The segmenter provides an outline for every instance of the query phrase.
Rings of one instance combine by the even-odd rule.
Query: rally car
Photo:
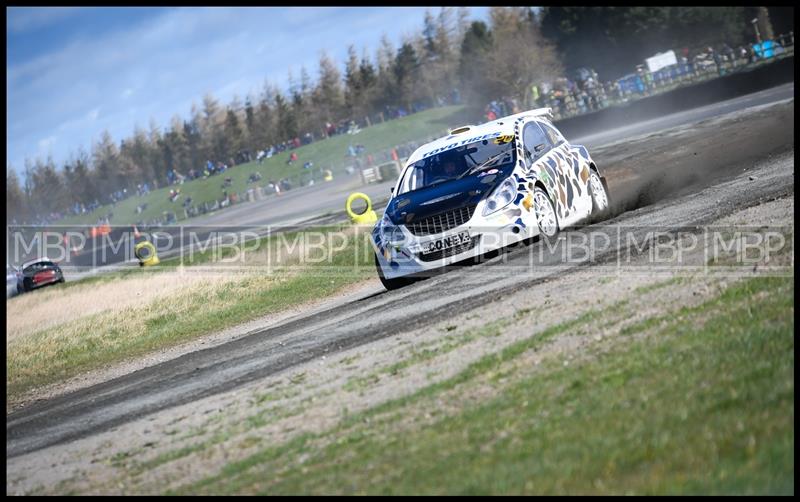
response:
[[[554,237],[560,229],[572,226],[594,214],[605,213],[609,206],[607,183],[584,146],[570,144],[552,123],[551,108],[542,108],[508,116],[477,126],[465,126],[452,130],[449,135],[422,146],[411,155],[395,186],[383,216],[371,232],[378,275],[387,290],[402,287],[426,272],[481,255],[538,235]]]
[[[21,275],[20,290],[26,292],[50,284],[61,283],[65,280],[61,269],[57,264],[46,258],[43,258],[25,263],[20,267]]]

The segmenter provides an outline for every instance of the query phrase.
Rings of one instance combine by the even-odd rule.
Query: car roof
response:
[[[460,145],[471,143],[485,137],[495,137],[505,135],[513,135],[516,120],[520,118],[549,118],[553,115],[551,108],[539,108],[504,117],[482,124],[465,126],[452,129],[450,134],[423,145],[413,152],[409,158],[406,165],[410,165],[438,151],[445,151]]]
[[[45,257],[46,258],[41,258],[27,262],[23,263],[19,268],[22,269],[26,268],[31,265],[41,262],[53,262],[50,259]]]

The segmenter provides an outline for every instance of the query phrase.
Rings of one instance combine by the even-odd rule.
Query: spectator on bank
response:
[[[722,66],[722,60],[721,56],[719,52],[714,50],[712,47],[708,47],[707,52],[710,56],[714,64],[719,75],[724,74],[724,70]]]
[[[536,108],[547,106],[547,94],[543,85],[541,84],[531,84],[530,90],[531,92],[530,97],[531,107]]]

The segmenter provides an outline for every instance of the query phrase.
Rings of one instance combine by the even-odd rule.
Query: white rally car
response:
[[[551,122],[551,109],[543,108],[505,117],[477,126],[466,126],[455,129],[447,136],[422,146],[412,154],[396,184],[382,218],[371,232],[378,275],[387,290],[402,287],[428,271],[484,254],[541,234],[551,238],[561,229],[574,225],[593,214],[605,212],[609,205],[607,185],[585,147],[570,144]]]

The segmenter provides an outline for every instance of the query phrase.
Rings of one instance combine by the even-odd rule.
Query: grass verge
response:
[[[534,371],[523,371],[498,388],[493,397],[424,426],[397,425],[421,407],[434,406],[442,392],[486,375],[535,347],[555,332],[574,331],[591,319],[591,313],[486,357],[454,377],[406,397],[353,416],[338,427],[319,435],[304,435],[277,447],[267,448],[246,459],[226,465],[219,474],[179,490],[183,493],[303,494],[308,493],[410,494],[629,493],[664,494],[712,493],[747,494],[793,493],[793,380],[793,278],[755,278],[736,283],[712,301],[657,319],[646,319],[626,333],[650,335],[632,337],[608,350],[566,367],[558,357],[544,363]],[[373,420],[378,413],[390,418]]]

